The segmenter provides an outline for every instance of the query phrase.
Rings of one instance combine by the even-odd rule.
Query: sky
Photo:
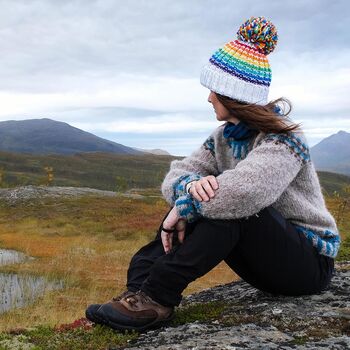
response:
[[[250,16],[263,16],[272,21],[277,29],[279,38],[276,48],[268,57],[272,71],[269,100],[283,96],[292,101],[291,120],[302,125],[310,147],[324,138],[341,130],[350,132],[350,77],[349,16],[350,2],[343,0],[326,0],[257,1],[169,0],[0,0],[0,121],[48,118],[64,122],[96,135],[128,146],[147,149],[161,148],[175,155],[186,156],[199,147],[213,130],[224,122],[217,121],[212,105],[207,100],[210,91],[199,83],[201,68],[215,51],[236,37],[237,28]]]

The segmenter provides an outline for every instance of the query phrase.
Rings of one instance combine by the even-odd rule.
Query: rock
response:
[[[29,185],[12,188],[4,188],[0,189],[0,199],[11,205],[16,205],[17,203],[30,201],[32,199],[37,198],[50,197],[54,198],[61,197],[75,197],[87,195],[95,195],[116,197],[118,194],[113,191],[108,191],[85,187],[74,187],[52,186],[38,186]],[[143,198],[144,196],[138,194],[128,193],[121,193],[122,196],[129,197],[134,199]]]
[[[277,296],[257,290],[242,280],[210,288],[183,298],[179,308],[183,308],[200,303],[206,303],[216,301],[224,301],[226,306],[220,317],[211,322],[201,322],[197,321],[178,326],[164,327],[142,333],[137,340],[130,342],[126,349],[133,350],[139,349],[148,350],[180,350],[228,349],[232,350],[247,349],[350,349],[350,262],[344,262],[336,265],[336,272],[328,289],[318,294],[299,296]]]

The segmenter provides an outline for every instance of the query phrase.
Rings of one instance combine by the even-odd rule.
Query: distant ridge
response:
[[[102,138],[95,135],[72,126],[67,123],[46,118],[15,121],[17,120],[0,121],[0,150],[14,152],[36,154],[72,154],[80,152],[107,152],[119,154],[140,155],[144,155],[145,152],[111,141]]]
[[[170,153],[164,150],[160,149],[149,149],[135,148],[134,146],[135,149],[140,151],[149,153],[157,155],[171,155]]]
[[[314,163],[317,170],[329,171],[341,174],[350,175],[350,133],[341,130],[336,133],[324,139],[310,149],[311,157]]]

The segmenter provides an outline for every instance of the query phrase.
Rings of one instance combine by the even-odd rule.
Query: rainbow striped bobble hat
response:
[[[237,33],[237,39],[226,43],[223,47],[218,49],[210,58],[208,63],[203,66],[200,75],[200,83],[204,86],[215,92],[243,102],[264,105],[268,103],[268,94],[271,81],[271,69],[267,59],[267,55],[274,50],[278,40],[277,30],[273,24],[263,17],[252,17],[241,25]]]

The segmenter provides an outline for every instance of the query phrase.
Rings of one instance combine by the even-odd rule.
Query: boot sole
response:
[[[174,312],[166,319],[160,320],[156,320],[151,323],[144,326],[127,326],[120,324],[114,322],[109,320],[103,320],[104,324],[116,330],[120,330],[124,331],[129,330],[135,330],[139,332],[142,332],[146,330],[159,327],[168,325],[175,317],[175,312]]]

